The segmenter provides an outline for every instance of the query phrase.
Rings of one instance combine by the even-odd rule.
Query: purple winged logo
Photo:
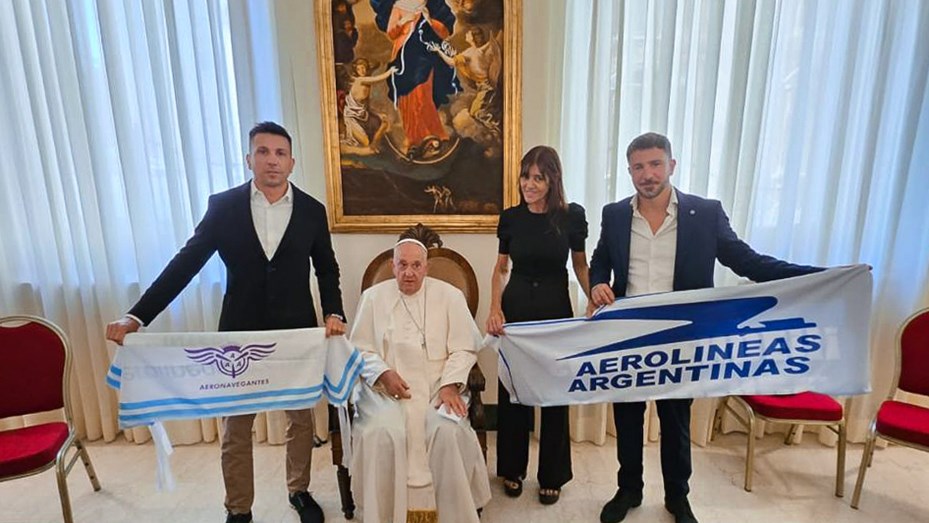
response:
[[[246,372],[251,362],[261,360],[273,353],[276,343],[265,345],[253,344],[242,347],[235,345],[230,345],[219,348],[210,347],[198,349],[185,349],[189,359],[203,365],[214,365],[223,374],[233,378],[240,376]]]

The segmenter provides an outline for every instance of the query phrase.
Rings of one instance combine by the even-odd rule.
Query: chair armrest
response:
[[[477,435],[485,461],[487,449],[486,436],[486,421],[484,407],[481,394],[485,389],[486,384],[486,380],[478,364],[476,362],[469,372],[467,387],[471,398],[468,415],[470,423]]]
[[[484,391],[486,387],[486,379],[477,363],[471,368],[468,376],[467,385],[467,389],[472,393],[472,397]]]

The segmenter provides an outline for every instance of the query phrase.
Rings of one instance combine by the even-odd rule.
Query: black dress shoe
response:
[[[695,516],[686,497],[677,497],[679,498],[667,499],[665,501],[665,507],[670,513],[674,515],[675,523],[699,523]]]
[[[289,501],[292,507],[299,515],[301,523],[324,523],[324,515],[321,507],[312,497],[309,493],[304,491],[289,495]]]
[[[642,502],[642,492],[636,492],[619,489],[612,499],[604,506],[600,514],[600,519],[601,523],[617,523],[623,520],[630,509],[640,506]]]
[[[253,520],[251,512],[241,514],[237,514],[227,513],[226,523],[252,523]]]

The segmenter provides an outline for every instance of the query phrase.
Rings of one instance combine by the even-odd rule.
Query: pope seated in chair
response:
[[[467,419],[467,399],[462,393],[480,346],[480,335],[461,291],[443,281],[427,277],[427,249],[420,241],[405,238],[396,244],[393,254],[393,271],[395,278],[374,285],[362,294],[350,339],[365,357],[364,383],[357,388],[351,462],[352,486],[366,522],[406,523],[409,510],[413,520],[435,521],[436,515],[442,523],[477,523],[479,511],[491,498],[487,468],[476,436]]]

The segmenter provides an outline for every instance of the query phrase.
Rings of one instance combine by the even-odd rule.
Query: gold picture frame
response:
[[[329,220],[332,232],[399,232],[418,222],[444,232],[495,232],[500,211],[519,202],[517,183],[521,146],[521,82],[522,0],[314,0]]]

